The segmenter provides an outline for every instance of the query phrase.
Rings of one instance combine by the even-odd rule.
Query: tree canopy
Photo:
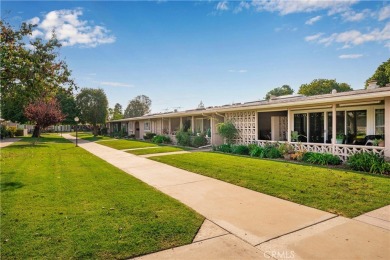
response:
[[[51,98],[48,100],[40,99],[33,102],[29,104],[25,107],[24,111],[25,117],[36,124],[34,130],[33,137],[39,137],[41,129],[45,128],[51,125],[56,124],[62,121],[65,117],[61,110],[60,106],[56,98]]]
[[[123,117],[122,106],[118,103],[116,103],[113,110],[112,116],[112,120],[116,120],[123,119]]]
[[[264,98],[267,100],[268,100],[272,97],[270,96],[277,96],[290,95],[294,93],[294,90],[288,85],[282,85],[284,86],[275,88],[268,92]]]
[[[61,45],[54,34],[50,40],[44,42],[39,38],[29,41],[27,49],[26,41],[26,37],[32,34],[34,25],[23,23],[19,29],[15,29],[3,20],[0,21],[1,33],[0,49],[1,77],[1,109],[2,117],[7,120],[24,123],[29,120],[25,116],[23,111],[26,106],[38,100],[49,100],[54,97],[60,89],[70,92],[77,87],[71,77],[71,72],[64,61],[60,59],[58,50]]]
[[[366,84],[365,85],[367,89],[368,83],[368,82],[373,80],[377,81],[377,85],[381,87],[385,87],[386,85],[386,84],[390,83],[390,57],[388,60],[384,62],[380,65],[378,67],[374,73],[370,78],[366,80]]]
[[[80,111],[80,121],[85,123],[89,123],[93,126],[93,130],[94,135],[97,135],[97,126],[106,122],[107,115],[108,111],[108,101],[105,93],[103,89],[83,88],[77,96],[76,101],[77,106]]]
[[[335,81],[337,80],[331,79],[315,79],[310,83],[301,85],[298,91],[298,94],[302,94],[308,96],[318,95],[325,94],[330,94],[334,88],[338,92],[344,92],[353,90],[348,83],[339,83]]]
[[[80,111],[77,107],[74,95],[65,91],[61,90],[57,93],[56,98],[59,103],[61,110],[66,116],[62,122],[62,124],[66,124],[69,125],[75,124],[74,118],[80,115]]]
[[[127,118],[142,116],[146,114],[150,113],[151,102],[152,102],[150,98],[148,96],[144,95],[140,95],[129,101],[129,103],[124,113],[124,117]]]

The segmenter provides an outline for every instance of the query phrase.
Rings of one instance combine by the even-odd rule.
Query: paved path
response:
[[[193,173],[94,143],[80,140],[79,146],[154,187],[189,206],[204,216],[215,230],[220,229],[217,235],[212,235],[204,239],[200,238],[193,244],[142,257],[146,259],[197,259],[201,258],[226,259],[270,258],[271,256],[278,259],[292,258],[299,259],[310,259],[321,258],[334,259],[347,258],[352,259],[377,258],[390,259],[390,234],[388,230],[354,220],[344,218],[322,211],[297,204],[263,194],[207,177]],[[73,136],[65,135],[63,137],[73,140]]]
[[[3,148],[10,145],[15,142],[19,141],[21,139],[19,138],[5,138],[7,139],[2,139],[0,142],[0,148]]]

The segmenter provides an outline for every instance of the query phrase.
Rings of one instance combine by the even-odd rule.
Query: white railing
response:
[[[300,150],[308,152],[325,153],[330,153],[339,156],[342,161],[346,161],[348,157],[355,153],[362,152],[372,152],[379,155],[383,157],[385,149],[384,147],[372,146],[350,145],[338,144],[334,145],[330,144],[316,143],[308,143],[292,142],[290,143],[296,151]],[[252,143],[262,146],[269,144],[286,143],[285,141],[256,140]]]

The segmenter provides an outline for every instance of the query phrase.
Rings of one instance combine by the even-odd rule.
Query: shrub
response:
[[[332,154],[326,153],[320,153],[308,152],[304,154],[302,160],[303,161],[314,164],[325,165],[337,165],[341,164],[342,161],[341,160],[338,156]]]
[[[161,135],[157,135],[153,137],[151,141],[154,143],[158,144],[167,143],[171,143],[171,140],[169,136]]]
[[[244,145],[235,145],[231,147],[231,152],[234,154],[245,155],[249,155],[249,150],[248,146]]]
[[[216,147],[216,151],[219,151],[225,153],[231,153],[232,149],[231,145],[229,144],[223,144],[221,145]]]
[[[176,134],[176,139],[178,144],[184,146],[190,146],[191,144],[191,135],[190,133],[185,131],[179,130]]]
[[[24,136],[24,129],[17,129],[15,135],[16,136]]]
[[[135,139],[135,134],[130,134],[128,137],[131,139]]]
[[[372,152],[360,152],[352,155],[348,158],[347,163],[350,168],[354,170],[361,171],[369,172],[371,173],[390,174],[390,164],[384,161],[384,158]]]
[[[283,143],[279,145],[278,149],[282,155],[286,154],[290,154],[294,153],[295,149],[294,148],[291,144],[287,143]]]
[[[282,155],[277,147],[269,145],[270,146],[265,146],[264,149],[265,157],[263,158],[272,158],[270,159],[278,158],[282,157]]]
[[[0,127],[0,133],[1,139],[4,138],[10,137],[9,136],[9,132],[6,126],[2,125]]]
[[[144,139],[147,140],[152,140],[153,137],[157,135],[155,133],[147,132],[146,134],[145,132]]]
[[[250,156],[254,157],[258,157],[263,158],[265,157],[265,150],[264,148],[260,146],[255,146],[257,147],[253,147],[249,152]]]
[[[228,121],[226,122],[217,124],[217,130],[218,134],[224,138],[225,138],[226,142],[230,144],[232,144],[233,143],[235,138],[237,137],[239,133],[235,126],[232,122]]]
[[[17,129],[15,126],[11,126],[7,128],[9,135],[9,137],[13,137],[11,138],[15,137],[15,136]]]
[[[201,135],[193,137],[192,144],[195,147],[199,147],[207,145],[208,142],[204,134],[201,134]]]

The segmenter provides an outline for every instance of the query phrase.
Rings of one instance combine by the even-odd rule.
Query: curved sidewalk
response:
[[[334,259],[347,258],[351,259],[383,257],[389,259],[390,255],[389,243],[390,239],[389,231],[354,220],[344,218],[325,212],[253,191],[224,182],[167,165],[98,144],[81,140],[79,146],[115,166],[187,205],[201,214],[214,225],[226,232],[212,239],[208,239],[182,247],[168,250],[147,256],[141,258],[162,259],[174,258],[179,259],[197,259],[209,256],[215,258],[276,258],[281,259],[290,257],[307,259],[320,258]],[[74,142],[74,137],[67,135],[63,136]]]

